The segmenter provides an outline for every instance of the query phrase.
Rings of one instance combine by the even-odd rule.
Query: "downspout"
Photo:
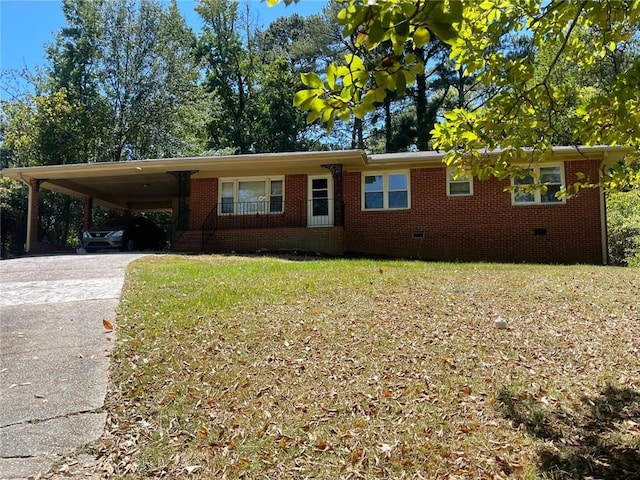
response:
[[[601,228],[602,262],[603,265],[609,265],[608,246],[608,240],[607,211],[606,203],[605,192],[601,184],[599,187],[600,197],[600,206]],[[604,176],[604,171],[607,154],[608,153],[604,152],[599,172],[601,181]]]
[[[606,211],[607,209],[606,204],[605,193],[602,187],[600,187],[600,204],[601,214],[602,256],[602,261],[603,265],[609,265],[608,250],[608,236],[607,215]]]

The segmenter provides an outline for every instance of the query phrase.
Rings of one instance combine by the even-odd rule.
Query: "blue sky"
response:
[[[36,67],[45,65],[44,52],[45,44],[52,42],[56,34],[64,24],[64,19],[61,8],[61,0],[0,0],[0,70],[13,69],[22,70],[25,66],[32,72]],[[266,26],[277,17],[291,14],[295,12],[305,16],[319,11],[327,4],[327,0],[302,0],[297,4],[286,7],[282,4],[272,8],[267,7],[265,3],[260,0],[248,0],[249,4],[259,24]],[[201,23],[200,19],[194,10],[196,0],[178,0],[178,4],[186,20],[193,29],[199,31]],[[240,0],[241,5],[247,0]],[[4,92],[0,91],[1,98]]]

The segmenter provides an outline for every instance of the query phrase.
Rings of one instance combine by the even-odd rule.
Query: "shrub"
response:
[[[640,193],[636,191],[612,193],[607,199],[608,241],[609,260],[611,264],[629,266],[640,267]]]

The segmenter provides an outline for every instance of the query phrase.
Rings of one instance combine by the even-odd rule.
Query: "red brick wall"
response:
[[[474,178],[474,195],[467,197],[447,197],[446,192],[446,168],[419,168],[411,170],[411,209],[399,211],[361,211],[361,172],[344,173],[345,228],[286,228],[231,230],[217,230],[213,242],[216,251],[253,252],[259,250],[301,250],[337,254],[353,252],[438,260],[470,260],[555,263],[602,263],[602,257],[599,190],[585,190],[565,204],[551,205],[511,206],[511,194],[502,190],[510,182],[494,180],[480,181]],[[217,202],[218,179],[191,179],[190,229],[199,232],[205,219]],[[300,199],[306,212],[307,190],[307,175],[290,175],[285,177],[285,202]],[[577,172],[582,172],[594,180],[598,179],[598,161],[580,161],[565,162],[565,182],[575,182]],[[534,235],[534,229],[546,229],[546,235]],[[413,238],[414,233],[423,233],[423,238]]]
[[[304,228],[249,229],[243,230],[217,230],[214,234],[209,251],[218,252],[239,252],[250,253],[263,250],[272,252],[283,251],[296,251],[315,252],[333,255],[343,255],[344,229],[339,227]]]
[[[494,180],[480,181],[474,178],[474,195],[467,197],[447,197],[446,192],[446,168],[420,168],[411,170],[411,209],[402,211],[361,211],[361,172],[347,173],[345,179],[345,211],[346,251],[381,254],[439,260],[472,260],[559,263],[602,263],[600,211],[599,191],[595,190],[583,190],[577,197],[569,199],[566,204],[554,205],[512,206],[510,193],[502,191],[510,182]],[[577,171],[598,179],[598,161],[576,161],[565,163],[565,182],[574,182]],[[546,235],[534,235],[534,229],[546,229]],[[412,238],[413,232],[423,232],[424,238]]]
[[[296,251],[315,252],[333,255],[343,255],[344,229],[340,227],[330,227],[308,228],[300,228],[247,229],[239,230],[219,230],[214,233],[205,247],[205,252],[226,252],[251,253],[262,250],[273,252],[282,251]],[[200,229],[183,233],[177,238],[173,247],[173,251],[179,252],[202,253],[202,233]]]
[[[201,231],[203,223],[218,201],[218,178],[192,178],[190,188],[189,213],[189,229],[194,230]]]
[[[307,174],[297,174],[295,175],[285,175],[285,200],[287,201],[296,199],[300,199],[306,202],[308,190],[307,185]]]
[[[175,238],[172,247],[172,251],[177,252],[201,253],[202,249],[202,230],[196,230],[183,232]]]
[[[294,221],[297,219],[305,226],[307,219],[307,175],[303,174],[287,175],[284,182],[285,194],[284,198],[286,206],[283,217],[283,221],[288,222]]]

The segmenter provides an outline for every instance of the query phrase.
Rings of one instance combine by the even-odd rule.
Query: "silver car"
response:
[[[138,216],[124,216],[110,219],[99,227],[92,227],[83,233],[81,245],[87,252],[94,252],[100,250],[111,250],[116,249],[122,251],[147,250],[163,250],[165,243],[165,234],[157,225],[147,218]]]

